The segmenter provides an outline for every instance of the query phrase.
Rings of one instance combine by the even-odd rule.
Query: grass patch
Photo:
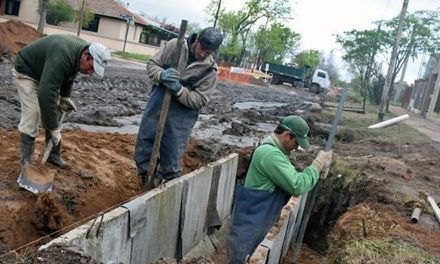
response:
[[[114,52],[113,53],[113,54],[123,58],[125,59],[129,59],[134,60],[145,62],[151,58],[151,56],[149,55],[140,54],[136,53],[133,53],[118,51]]]
[[[390,264],[413,263],[415,264],[420,263],[440,263],[440,258],[430,255],[418,248],[406,243],[399,241],[395,241],[391,239],[360,239],[356,240],[350,240],[345,242],[345,248],[336,248],[332,250],[336,254],[332,256],[331,263],[367,263]]]
[[[368,126],[378,123],[378,112],[379,106],[371,105],[367,105],[367,114],[362,114],[351,112],[343,112],[342,118],[345,126],[350,129],[356,130],[376,142],[384,142],[398,144],[400,139],[400,144],[405,144],[407,141],[413,144],[427,142],[430,140],[429,138],[415,129],[402,123],[384,128],[376,129],[368,129]],[[396,116],[390,113],[386,113],[384,119],[385,120],[395,117]]]

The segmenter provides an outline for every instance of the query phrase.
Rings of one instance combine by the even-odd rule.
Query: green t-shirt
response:
[[[251,189],[266,190],[271,192],[274,191],[277,186],[286,192],[295,196],[299,196],[304,193],[310,191],[317,182],[319,178],[319,172],[312,164],[300,172],[297,171],[288,158],[288,153],[279,143],[275,135],[272,135],[263,141],[262,145],[256,148],[253,154],[251,163],[246,177],[244,186]]]

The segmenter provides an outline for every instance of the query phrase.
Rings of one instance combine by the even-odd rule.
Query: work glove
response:
[[[56,146],[60,143],[61,139],[61,132],[60,128],[56,128],[56,129],[50,131],[51,139],[52,139],[55,146]]]
[[[313,160],[312,164],[318,171],[320,173],[328,169],[329,168],[332,161],[332,155],[333,151],[331,150],[329,151],[319,151],[317,157]]]
[[[68,113],[72,111],[77,111],[77,109],[75,105],[71,99],[70,97],[60,97],[60,100],[59,107],[62,112],[64,112]]]
[[[168,68],[161,71],[160,76],[160,81],[164,84],[171,83],[177,81],[177,83],[180,79],[180,74],[176,69],[172,68]]]
[[[169,89],[173,94],[177,96],[180,92],[182,88],[182,86],[179,81],[174,81],[170,82],[164,83],[165,87]]]

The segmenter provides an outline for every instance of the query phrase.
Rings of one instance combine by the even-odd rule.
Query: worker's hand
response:
[[[166,85],[172,82],[179,81],[180,79],[180,74],[176,69],[172,68],[167,68],[169,69],[162,70],[160,74],[160,81],[164,84]]]
[[[61,132],[60,128],[55,129],[50,131],[51,136],[51,140],[52,139],[55,146],[56,146],[60,143],[61,139]]]
[[[70,97],[60,97],[60,100],[59,107],[62,112],[64,112],[68,113],[72,111],[77,111],[77,109],[75,105],[71,99]]]
[[[329,151],[320,151],[315,159],[312,163],[312,164],[318,171],[319,172],[324,171],[328,168],[329,168],[332,161],[332,155],[333,151],[331,150]]]
[[[179,81],[174,81],[172,82],[168,82],[164,84],[166,88],[167,88],[172,91],[173,94],[177,96],[178,95],[180,94],[182,87],[182,86]]]

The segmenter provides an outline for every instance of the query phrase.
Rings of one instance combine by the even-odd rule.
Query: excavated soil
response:
[[[0,263],[87,263],[94,263],[86,256],[82,256],[73,249],[58,249],[50,252],[30,253],[38,245],[80,224],[99,212],[126,201],[142,192],[133,161],[133,153],[137,129],[150,92],[150,81],[145,73],[145,65],[112,59],[103,79],[81,75],[75,80],[73,98],[80,110],[67,116],[63,134],[63,157],[69,164],[68,168],[61,170],[49,164],[43,166],[39,165],[44,149],[43,130],[37,140],[37,145],[32,169],[44,175],[54,175],[53,193],[37,196],[19,188],[15,180],[20,172],[19,159],[19,134],[16,128],[19,122],[20,106],[11,71],[12,63],[0,63],[0,186],[0,255],[42,237],[49,236],[21,251],[19,257],[11,256],[1,259]],[[369,116],[344,112],[334,147],[335,157],[342,165],[331,170],[329,178],[321,183],[317,203],[310,220],[311,229],[307,230],[305,240],[308,246],[301,253],[298,263],[325,263],[328,259],[325,255],[329,246],[327,238],[329,233],[358,235],[358,219],[367,219],[372,213],[380,215],[385,222],[380,226],[399,226],[400,239],[405,240],[417,239],[419,247],[434,255],[439,255],[440,238],[438,224],[430,211],[426,210],[418,226],[408,225],[408,218],[415,203],[427,206],[418,196],[421,191],[440,199],[438,167],[440,159],[431,139],[406,140],[397,145],[394,133],[388,136],[394,140],[385,140],[362,128],[375,121]],[[280,117],[296,113],[304,116],[310,122],[313,152],[299,152],[293,161],[298,168],[302,168],[314,158],[317,149],[324,146],[335,111],[312,111],[320,99],[306,90],[283,86],[264,87],[251,85],[239,85],[229,82],[220,82],[210,102],[202,111],[182,163],[185,173],[233,152],[240,153],[238,177],[243,176],[252,148],[262,136],[268,135],[274,128]],[[208,258],[189,260],[184,263],[223,263],[225,258],[224,248],[219,248],[217,254]],[[16,39],[9,42],[0,33],[0,44],[6,46],[14,43],[19,46],[28,39]],[[8,22],[9,32],[14,32],[15,22]],[[391,236],[396,237],[396,233],[381,233],[382,237]],[[171,259],[163,259],[161,263],[176,263]]]
[[[36,39],[40,38],[42,35],[37,31],[33,28],[21,22],[13,20],[10,20],[6,22],[0,23],[0,59],[7,61],[11,61],[15,56],[19,50],[23,47]]]

